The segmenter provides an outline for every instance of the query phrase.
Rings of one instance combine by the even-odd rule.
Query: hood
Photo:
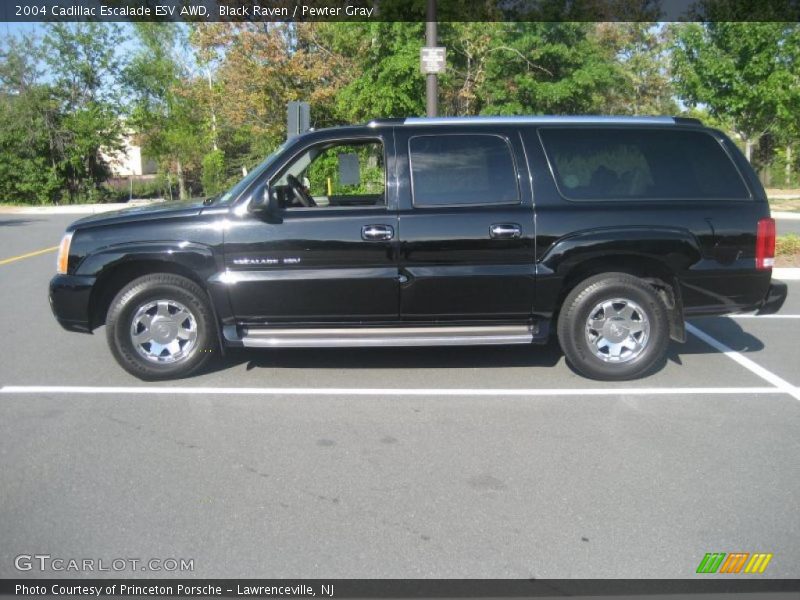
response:
[[[197,215],[205,208],[202,200],[191,200],[189,201],[178,201],[157,203],[90,215],[73,222],[66,230],[71,231],[88,226],[90,227],[166,218]]]

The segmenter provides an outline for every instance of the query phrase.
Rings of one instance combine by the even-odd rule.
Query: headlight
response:
[[[59,247],[57,262],[57,274],[66,274],[68,269],[68,260],[71,241],[73,234],[72,232],[68,232],[63,237]]]

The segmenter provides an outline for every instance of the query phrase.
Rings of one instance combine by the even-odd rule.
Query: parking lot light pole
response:
[[[437,116],[438,110],[438,75],[435,73],[427,73],[426,78],[426,113],[428,117],[433,117]],[[437,47],[436,0],[427,0],[426,39],[426,47]]]

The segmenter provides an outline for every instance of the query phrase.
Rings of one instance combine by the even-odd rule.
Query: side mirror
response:
[[[275,195],[266,182],[258,185],[255,189],[251,197],[248,207],[249,212],[264,217],[267,222],[274,223],[282,222],[279,216],[279,209],[276,195]]]

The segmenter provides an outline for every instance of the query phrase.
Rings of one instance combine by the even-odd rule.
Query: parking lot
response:
[[[608,384],[582,379],[567,367],[557,345],[449,348],[289,350],[232,353],[212,372],[181,381],[146,385],[124,372],[111,358],[102,329],[91,336],[67,333],[54,322],[47,301],[47,284],[54,270],[54,250],[6,261],[57,245],[64,227],[78,216],[0,215],[0,267],[2,354],[0,369],[0,577],[55,576],[13,568],[16,555],[42,553],[65,558],[193,558],[195,577],[508,577],[512,578],[691,577],[706,552],[766,552],[774,555],[763,577],[800,578],[800,373],[796,340],[800,331],[800,281],[790,282],[790,296],[779,316],[695,319],[687,344],[673,344],[666,368],[640,381]]]

